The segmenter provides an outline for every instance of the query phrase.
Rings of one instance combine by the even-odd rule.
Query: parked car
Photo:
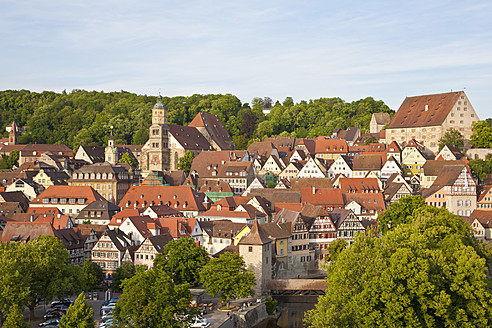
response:
[[[50,307],[53,307],[60,304],[63,305],[64,305],[68,308],[69,306],[73,304],[74,303],[70,300],[68,299],[64,299],[62,300],[57,300],[53,301],[50,305]]]
[[[52,310],[54,311],[49,311],[44,315],[43,319],[46,320],[54,318],[56,318],[60,319],[65,313],[64,311]]]
[[[201,316],[197,316],[196,315],[195,320],[191,325],[190,328],[208,328],[210,325],[210,323],[208,323],[207,319]]]
[[[47,319],[39,324],[39,327],[46,327],[53,324],[59,325],[58,324],[62,321],[58,318],[50,318],[52,319]]]

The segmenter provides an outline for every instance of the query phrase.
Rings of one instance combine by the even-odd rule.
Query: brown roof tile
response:
[[[386,129],[415,127],[436,126],[441,125],[451,110],[458,100],[462,92],[455,92],[409,97],[405,98],[405,99],[387,127]]]

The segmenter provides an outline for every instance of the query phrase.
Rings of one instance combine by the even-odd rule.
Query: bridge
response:
[[[324,279],[273,279],[266,281],[266,289],[270,291],[272,295],[281,296],[316,296],[325,295],[325,290],[329,287]]]

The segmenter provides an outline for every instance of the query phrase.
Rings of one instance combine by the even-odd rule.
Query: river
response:
[[[276,320],[265,321],[258,325],[253,328],[295,328],[306,327],[303,321],[305,313],[315,307],[315,303],[282,303],[279,301],[278,307],[281,311],[280,317]]]

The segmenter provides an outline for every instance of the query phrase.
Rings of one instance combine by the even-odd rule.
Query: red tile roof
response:
[[[334,207],[343,207],[344,203],[342,193],[340,189],[328,188],[322,188],[318,189],[314,188],[301,188],[301,195],[302,203],[309,203],[315,205],[320,205]]]
[[[72,205],[87,205],[95,201],[101,201],[106,199],[90,186],[77,186],[55,185],[50,186],[39,195],[35,199],[30,202],[31,205],[46,205],[50,204],[43,203],[43,199],[47,198],[48,199],[56,198],[60,199],[68,199],[72,198],[79,199],[84,199],[84,203],[82,204],[77,203]],[[67,200],[67,204],[63,205],[69,205]]]
[[[340,178],[340,188],[342,193],[355,193],[355,192],[359,193],[364,192],[368,193],[375,192],[381,192],[380,188],[377,178]]]
[[[181,211],[196,211],[201,212],[206,210],[204,203],[205,194],[201,193],[198,193],[190,187],[174,186],[132,186],[127,192],[118,205],[122,208],[136,208],[141,207],[145,208],[149,206],[166,204],[175,209]]]
[[[348,146],[346,140],[340,139],[318,139],[317,141],[316,139],[315,153],[318,154],[324,153],[341,154],[346,154],[348,151]]]
[[[232,138],[217,115],[209,113],[200,112],[196,116],[188,126],[191,127],[204,127],[212,138],[222,150],[231,150],[235,148],[235,146]]]
[[[387,129],[401,128],[416,127],[435,126],[441,125],[463,92],[454,92],[438,94],[409,97],[405,98],[405,99],[387,127]]]

